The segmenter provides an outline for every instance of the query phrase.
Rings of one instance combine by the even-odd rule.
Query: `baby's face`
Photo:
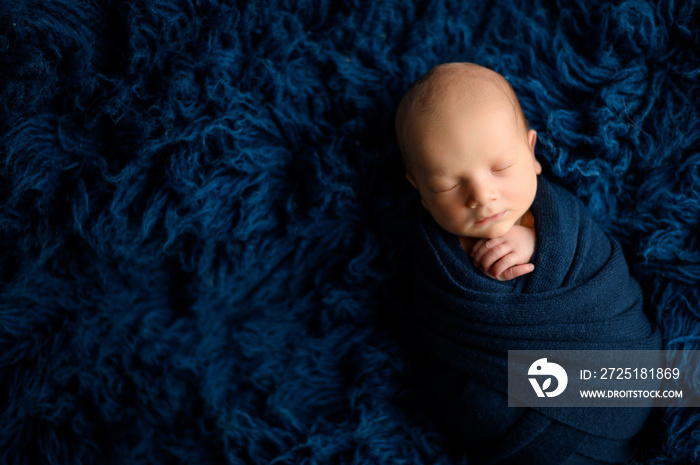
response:
[[[410,140],[410,160],[412,168],[407,177],[419,191],[424,206],[443,229],[458,236],[477,238],[492,238],[502,236],[521,220],[534,201],[537,185],[537,175],[541,173],[541,167],[534,155],[536,132],[532,130],[526,131],[522,123],[517,119],[512,104],[505,102],[480,106],[478,111],[466,112],[457,105],[448,103],[439,111],[437,116],[425,117],[411,127],[416,128]]]

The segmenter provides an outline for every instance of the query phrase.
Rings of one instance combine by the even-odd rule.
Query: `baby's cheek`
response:
[[[441,208],[446,209],[453,208],[456,203],[453,195],[449,192],[444,192],[446,193],[441,193],[433,196],[431,200],[433,204]]]
[[[459,236],[468,235],[466,230],[468,226],[466,219],[459,212],[449,211],[441,211],[442,215],[438,218],[435,218],[442,228],[451,233]]]
[[[444,221],[453,221],[457,219],[459,215],[458,210],[455,205],[447,202],[441,201],[435,201],[431,203],[429,210],[437,220],[437,216]]]

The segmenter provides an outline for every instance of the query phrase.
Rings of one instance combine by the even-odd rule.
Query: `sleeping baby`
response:
[[[538,175],[542,170],[534,155],[536,132],[529,128],[513,90],[503,77],[487,68],[465,63],[451,63],[436,67],[420,79],[403,98],[397,113],[397,134],[408,180],[418,190],[423,205],[442,228],[458,237],[463,248],[472,258],[475,266],[496,279],[511,279],[532,271],[535,267],[529,262],[534,252],[535,242],[534,220],[530,208],[535,197]]]
[[[630,275],[620,245],[595,224],[585,206],[566,190],[546,180],[535,156],[536,132],[530,129],[513,89],[499,73],[471,63],[451,63],[434,67],[411,87],[401,101],[396,115],[396,133],[408,180],[418,191],[423,208],[416,226],[414,278],[411,288],[412,313],[408,325],[409,337],[429,354],[431,400],[439,420],[460,444],[474,463],[533,463],[542,464],[613,463],[628,461],[634,451],[634,441],[650,412],[643,408],[524,408],[507,406],[507,351],[540,349],[563,350],[611,350],[660,349],[660,338],[643,313],[640,287]]]

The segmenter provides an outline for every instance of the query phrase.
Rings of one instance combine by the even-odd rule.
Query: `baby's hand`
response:
[[[502,281],[513,279],[533,271],[535,266],[529,262],[534,253],[535,243],[535,233],[533,229],[524,226],[514,225],[509,232],[500,237],[491,239],[481,239],[472,247],[471,256],[474,266],[480,269],[489,276]]]

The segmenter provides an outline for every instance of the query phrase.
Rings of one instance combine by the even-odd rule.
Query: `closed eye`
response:
[[[492,172],[501,172],[505,171],[514,165],[512,164],[502,167],[493,169]]]
[[[455,185],[447,189],[437,190],[438,189],[433,189],[433,192],[436,193],[442,193],[450,191],[454,189],[460,185],[458,184]]]

